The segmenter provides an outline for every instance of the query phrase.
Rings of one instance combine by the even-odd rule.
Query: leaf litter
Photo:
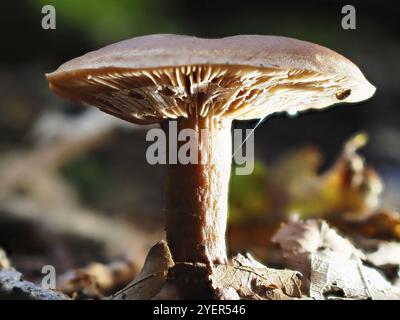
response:
[[[388,281],[375,269],[368,266],[363,262],[369,259],[363,252],[351,244],[349,240],[342,237],[323,220],[313,220],[298,220],[290,221],[281,228],[273,238],[273,242],[280,246],[289,267],[302,271],[309,281],[308,286],[303,288],[309,297],[322,300],[329,299],[370,299],[374,300],[389,299],[400,299],[400,291]]]

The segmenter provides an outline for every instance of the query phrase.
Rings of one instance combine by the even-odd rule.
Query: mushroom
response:
[[[203,39],[195,37],[174,35],[148,35],[120,42],[86,54],[63,64],[55,71],[46,75],[51,90],[60,96],[96,106],[103,111],[130,122],[142,124],[158,123],[169,134],[169,121],[175,120],[178,130],[189,128],[199,134],[197,153],[204,161],[198,164],[168,164],[166,184],[166,227],[167,239],[175,262],[194,262],[209,265],[227,263],[225,239],[228,201],[228,185],[232,158],[231,137],[231,125],[233,120],[260,119],[277,112],[294,113],[309,109],[320,109],[341,102],[349,103],[362,101],[372,96],[376,89],[365,78],[357,66],[344,57],[322,46],[294,39],[275,36],[243,35],[217,39]],[[200,135],[202,129],[210,130],[208,135]]]

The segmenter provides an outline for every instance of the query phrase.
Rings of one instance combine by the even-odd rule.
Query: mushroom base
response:
[[[167,239],[173,258],[175,262],[200,262],[209,265],[226,263],[227,259],[226,252],[225,238],[227,218],[228,200],[228,188],[231,166],[231,120],[225,119],[218,119],[211,117],[193,117],[177,119],[178,134],[184,129],[192,129],[196,136],[196,144],[191,146],[197,155],[198,162],[185,164],[180,163],[167,165],[166,194],[166,227]],[[160,125],[166,133],[170,136],[168,120]],[[188,143],[186,140],[178,143],[178,148]],[[173,152],[167,142],[167,153]]]

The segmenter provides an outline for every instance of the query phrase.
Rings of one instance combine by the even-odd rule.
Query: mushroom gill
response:
[[[333,74],[322,74],[307,70],[260,68],[235,65],[194,65],[190,66],[166,67],[146,70],[119,69],[85,70],[74,74],[74,78],[67,81],[62,77],[51,83],[51,89],[65,96],[78,95],[81,101],[96,105],[104,111],[131,121],[144,120],[150,122],[158,122],[163,119],[174,119],[195,114],[205,117],[211,114],[216,117],[228,117],[232,119],[244,120],[264,117],[272,113],[282,111],[281,105],[285,105],[285,111],[322,108],[331,104],[345,101],[351,92],[347,77]]]

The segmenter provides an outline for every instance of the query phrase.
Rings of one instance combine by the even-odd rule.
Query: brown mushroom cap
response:
[[[375,91],[374,86],[369,83],[355,64],[344,57],[322,46],[294,39],[274,36],[243,35],[217,39],[203,39],[189,36],[167,35],[151,35],[126,40],[83,55],[62,65],[54,72],[46,75],[52,91],[64,97],[97,106],[104,111],[131,122],[153,123],[168,118],[186,117],[193,113],[203,116],[211,115],[243,120],[261,118],[275,112],[294,112],[310,109],[319,109],[341,102],[358,102],[371,97]]]

